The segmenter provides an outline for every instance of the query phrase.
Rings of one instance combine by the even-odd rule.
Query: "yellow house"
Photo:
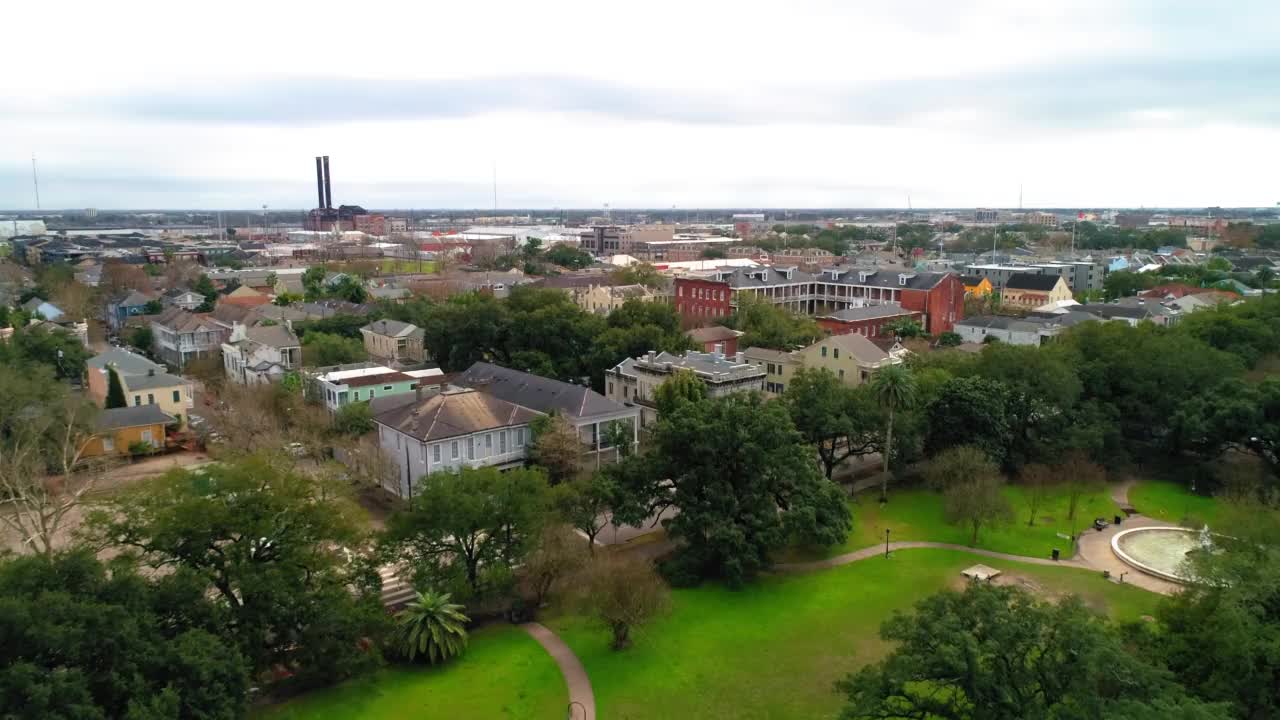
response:
[[[648,302],[656,300],[659,296],[652,290],[646,286],[637,284],[612,286],[603,284],[589,286],[586,290],[576,295],[576,302],[582,309],[588,312],[601,315],[607,315],[624,304],[628,300],[635,299]]]
[[[120,378],[127,406],[156,405],[164,412],[175,417],[185,426],[187,417],[194,405],[192,384],[184,378],[166,372],[164,366],[153,362],[142,356],[121,348],[113,348],[87,361],[87,395],[100,407],[105,407],[109,386],[109,371],[114,368]]]
[[[1007,281],[1001,295],[1002,305],[1029,310],[1048,304],[1073,299],[1072,291],[1062,276],[1025,273],[1014,273]]]
[[[804,366],[803,359],[798,353],[781,351],[759,347],[752,347],[743,351],[743,359],[747,362],[766,369],[765,382],[765,391],[767,395],[774,396],[781,395],[786,389],[795,373]]]
[[[988,278],[969,275],[965,275],[960,278],[964,286],[966,297],[985,297],[990,295],[993,290],[993,286]]]
[[[157,405],[140,405],[136,406],[104,410],[98,417],[95,433],[82,449],[81,458],[85,459],[97,457],[122,456],[131,454],[130,448],[137,448],[144,443],[154,449],[163,449],[166,443],[165,426],[174,422],[174,418],[160,410]]]
[[[901,358],[893,356],[862,335],[851,333],[827,337],[797,352],[805,368],[824,368],[832,372],[846,385],[859,385],[869,380],[879,368],[902,362]]]

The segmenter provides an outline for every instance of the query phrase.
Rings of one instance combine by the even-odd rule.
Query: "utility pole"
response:
[[[35,154],[33,152],[32,157],[33,185],[35,197],[36,209],[41,210],[41,204],[39,192],[38,180],[37,163]]]

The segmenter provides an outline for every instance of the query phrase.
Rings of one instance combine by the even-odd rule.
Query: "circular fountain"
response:
[[[1186,561],[1189,554],[1210,551],[1212,547],[1211,536],[1207,528],[1198,531],[1180,527],[1169,526],[1165,527],[1147,527],[1125,530],[1116,534],[1111,541],[1112,551],[1125,563],[1146,573],[1174,582],[1187,583],[1193,580],[1187,573]]]

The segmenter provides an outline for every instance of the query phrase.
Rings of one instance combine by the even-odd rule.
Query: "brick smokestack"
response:
[[[333,206],[329,160],[329,156],[323,156],[324,191],[325,197],[325,203],[324,207],[331,210]]]
[[[322,167],[322,159],[319,155],[315,157],[316,171],[316,178],[318,198],[317,208],[322,208],[326,207],[325,201],[324,178]]]

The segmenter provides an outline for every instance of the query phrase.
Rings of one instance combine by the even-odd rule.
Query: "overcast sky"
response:
[[[314,155],[331,155],[334,201],[378,208],[492,207],[494,167],[501,207],[903,207],[1016,206],[1021,183],[1026,207],[1262,206],[1280,202],[1280,2],[957,2],[950,0],[734,2],[316,2],[65,2],[44,0],[7,3],[0,88],[0,208],[32,208],[31,153],[37,154],[44,208],[301,208],[315,206]]]

